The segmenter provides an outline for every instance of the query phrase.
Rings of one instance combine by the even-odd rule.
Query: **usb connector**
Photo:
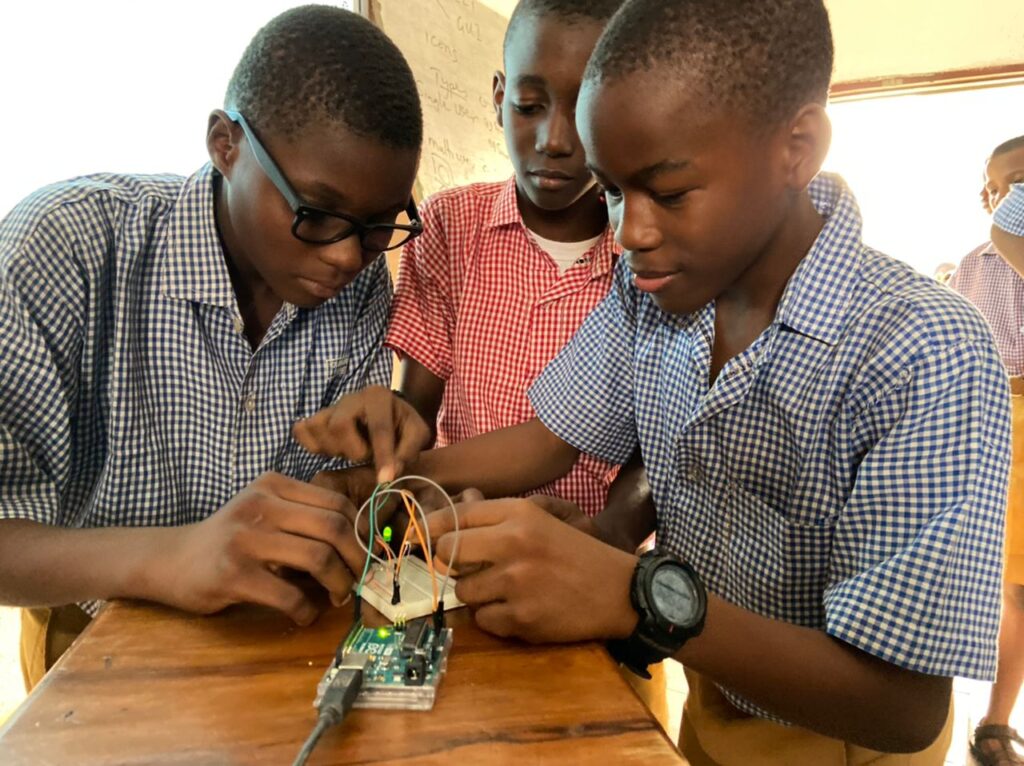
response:
[[[328,686],[318,707],[319,717],[330,717],[332,726],[339,723],[352,707],[362,687],[363,674],[369,661],[368,655],[360,653],[348,653],[343,656],[337,673]]]
[[[328,685],[318,706],[318,719],[317,723],[294,762],[292,766],[303,766],[306,762],[324,732],[341,722],[352,707],[361,690],[364,672],[369,660],[368,655],[361,653],[349,653],[342,656],[337,672]]]

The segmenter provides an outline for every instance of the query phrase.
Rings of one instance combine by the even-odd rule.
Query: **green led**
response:
[[[387,627],[379,627],[376,632],[377,632],[377,637],[381,639],[388,639],[391,635],[391,630]]]
[[[385,526],[382,532],[382,536],[385,543],[390,543],[393,534],[391,526]]]

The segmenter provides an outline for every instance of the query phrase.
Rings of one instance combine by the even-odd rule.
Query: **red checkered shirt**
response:
[[[407,245],[402,254],[387,343],[400,357],[410,357],[447,382],[437,420],[437,446],[442,446],[526,421],[535,415],[525,392],[609,290],[617,248],[610,228],[591,249],[562,275],[553,260],[531,239],[518,211],[515,178],[503,183],[479,183],[444,191],[427,199],[420,210],[425,233]],[[571,500],[590,516],[602,509],[615,469],[609,464],[583,454],[570,474],[535,491]]]

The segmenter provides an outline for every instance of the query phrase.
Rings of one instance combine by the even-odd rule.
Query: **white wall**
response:
[[[898,74],[918,74],[969,68],[976,68],[1024,62],[1024,3],[1019,0],[825,0],[832,23],[836,55],[835,83]]]
[[[54,0],[47,2],[13,2],[0,5],[0,180],[0,217],[27,193],[44,184],[85,173],[103,171],[191,173],[207,160],[204,140],[208,111],[221,106],[225,87],[248,41],[263,24],[285,9],[302,3],[291,0],[224,0],[220,2],[93,0],[86,2]]]

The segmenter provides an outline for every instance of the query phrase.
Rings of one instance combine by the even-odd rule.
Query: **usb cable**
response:
[[[352,707],[362,687],[364,671],[369,660],[368,655],[361,653],[350,653],[343,656],[338,671],[326,689],[318,707],[318,720],[295,760],[292,766],[304,766],[324,732],[341,722]]]

